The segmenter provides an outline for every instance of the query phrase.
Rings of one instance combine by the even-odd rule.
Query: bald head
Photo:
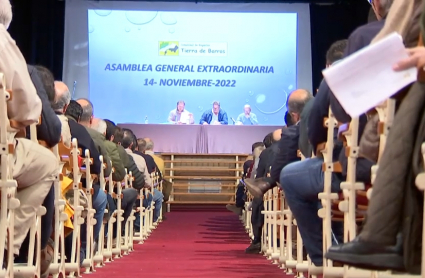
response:
[[[276,129],[272,134],[273,139],[275,142],[280,140],[281,139],[282,129]]]
[[[308,91],[304,89],[298,89],[294,91],[293,91],[290,95],[287,102],[287,107],[288,111],[291,116],[292,120],[293,123],[297,123],[299,121],[300,115],[305,105],[309,100],[313,98],[313,95]]]
[[[53,111],[54,110],[61,113],[65,113],[66,109],[67,108],[69,104],[71,99],[71,95],[68,88],[66,84],[60,81],[56,81],[54,82],[55,88],[55,96],[54,101],[52,104]]]
[[[148,151],[153,151],[154,147],[154,145],[153,141],[149,138],[143,138],[146,143],[146,145],[145,150]]]
[[[82,106],[83,110],[83,113],[81,117],[81,124],[90,126],[92,122],[93,118],[93,105],[89,100],[84,98],[81,98],[76,101]]]

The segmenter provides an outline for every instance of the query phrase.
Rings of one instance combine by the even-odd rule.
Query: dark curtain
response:
[[[53,0],[32,0],[28,1],[20,0],[11,0],[13,7],[14,16],[9,31],[11,35],[16,41],[24,56],[29,64],[38,64],[48,67],[53,73],[56,79],[62,80],[63,58],[64,27],[65,1]],[[312,54],[313,88],[317,88],[322,78],[322,70],[325,66],[325,54],[330,45],[336,40],[348,38],[349,34],[357,27],[367,23],[370,6],[366,1],[355,0],[351,1],[342,1],[336,4],[326,5],[310,4]],[[260,1],[243,1],[246,2],[273,2],[271,1]],[[209,2],[218,2],[216,1],[206,1]],[[287,2],[285,1],[275,1],[278,2]]]
[[[354,1],[356,2],[331,5],[310,5],[311,34],[312,54],[313,88],[318,88],[323,77],[322,72],[326,65],[326,52],[333,42],[343,39],[347,39],[351,33],[353,31],[358,27],[367,23],[370,6],[367,1]]]
[[[51,0],[11,0],[13,11],[13,19],[9,31],[23,54],[28,64],[38,65],[42,65],[50,69],[58,81],[62,79],[64,31],[65,1]]]

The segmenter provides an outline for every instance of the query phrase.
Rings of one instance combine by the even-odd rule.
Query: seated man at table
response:
[[[214,109],[205,111],[202,116],[200,122],[200,124],[205,125],[210,125],[208,124],[215,125],[228,125],[228,117],[226,112],[220,108],[220,104],[218,101],[214,101],[213,104],[213,108]]]
[[[185,101],[181,100],[177,102],[177,105],[176,109],[171,110],[169,114],[168,121],[169,123],[174,124],[194,124],[194,121],[193,114],[186,110],[185,109]]]
[[[236,122],[237,125],[258,125],[258,123],[257,116],[253,113],[251,112],[251,108],[249,104],[246,104],[244,107],[244,113],[242,113],[237,117]]]

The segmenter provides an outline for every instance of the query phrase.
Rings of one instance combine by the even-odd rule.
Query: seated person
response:
[[[330,90],[326,82],[322,81],[312,106],[308,120],[308,136],[314,152],[317,156],[313,158],[298,162],[291,163],[284,168],[280,175],[280,183],[284,191],[287,202],[297,222],[297,225],[307,252],[314,265],[319,266],[323,266],[323,250],[322,219],[318,216],[317,212],[320,202],[317,195],[323,191],[324,185],[324,173],[322,169],[323,160],[320,150],[327,139],[327,128],[323,127],[324,119],[328,116],[330,104]],[[329,56],[332,59],[327,58],[327,64],[331,65],[342,58],[347,56],[368,45],[376,34],[382,29],[383,23],[379,21],[375,21],[360,27],[351,34],[349,38],[345,53],[341,54],[338,43],[333,44],[329,52],[334,54]],[[370,167],[373,165],[359,159],[357,163],[356,176],[358,181],[370,181]],[[345,153],[342,147],[342,142],[336,142],[333,152],[333,157],[334,161],[340,161],[344,172],[344,166]],[[334,172],[332,175],[331,192],[336,193],[340,191],[340,185],[341,181],[345,180],[345,173],[338,173]],[[332,230],[335,236],[334,241],[341,241],[343,232],[342,223],[332,222]],[[359,126],[359,139],[365,123],[365,117],[361,116]],[[379,9],[381,14],[386,14],[388,10]],[[336,51],[331,50],[335,48]]]
[[[168,121],[169,123],[176,124],[194,124],[194,121],[193,114],[186,110],[185,109],[185,101],[181,100],[177,102],[177,106],[176,109],[171,110],[169,114]]]
[[[95,144],[85,127],[78,123],[80,120],[83,110],[80,104],[73,100],[71,100],[65,114],[67,116],[72,138],[76,138],[78,143],[78,147],[82,149],[81,157],[84,157],[85,150],[88,149],[90,153],[90,157],[93,158],[93,163],[90,167],[91,174],[99,175],[100,171],[101,163],[99,159],[99,153]],[[96,212],[95,211],[94,217],[97,221],[93,228],[93,235],[96,242],[103,224],[104,211],[107,205],[107,198],[106,193],[102,190],[100,190],[100,186],[98,182],[93,184],[92,205]],[[81,227],[81,235],[80,263],[86,258],[86,249],[87,223],[84,223]],[[72,237],[68,236],[67,239],[67,245],[66,251],[68,255],[67,258],[70,258],[71,246],[68,245],[72,242]],[[67,87],[60,87],[69,91]],[[84,185],[85,180],[82,180]]]
[[[240,181],[237,188],[235,200],[235,205],[228,204],[226,207],[228,210],[233,212],[237,214],[238,215],[242,215],[242,210],[244,206],[246,201],[245,186],[244,182]],[[254,165],[254,161],[257,160],[261,152],[264,148],[264,143],[262,142],[257,142],[252,145],[252,152],[254,160],[248,160],[244,162],[243,168],[244,170],[242,178],[244,180],[250,176]]]
[[[283,129],[281,134],[281,138],[277,144],[279,150],[276,154],[272,163],[271,172],[271,176],[264,179],[247,179],[245,182],[250,193],[255,197],[262,197],[265,192],[274,187],[277,186],[281,170],[288,164],[299,160],[298,154],[299,136],[299,119],[306,102],[313,98],[312,94],[306,90],[300,89],[292,92],[289,97],[287,103],[288,111],[292,118],[292,122],[295,122],[295,124]]]
[[[51,148],[59,143],[61,136],[61,122],[52,109],[51,104],[55,96],[54,87],[54,79],[52,73],[46,68],[39,66],[36,67],[28,65],[28,69],[31,79],[42,102],[42,106],[41,123],[36,126],[37,134],[37,138],[42,145],[48,148]],[[46,214],[41,217],[41,258],[43,262],[41,265],[41,271],[42,277],[47,277],[49,267],[53,253],[52,249],[47,247],[50,236],[52,233],[52,225],[54,213],[54,187],[52,186],[42,205],[46,208]],[[19,257],[15,259],[15,262],[26,262],[28,253],[29,241],[29,234],[28,234],[24,244],[22,245]],[[31,138],[30,129],[28,126],[26,130],[28,140]]]
[[[228,125],[228,117],[226,112],[220,108],[220,104],[218,101],[214,101],[212,110],[208,110],[203,113],[200,120],[200,124],[205,125],[210,125],[208,124],[215,125]]]
[[[15,257],[19,255],[20,249],[28,233],[30,228],[34,223],[37,210],[39,209],[50,191],[58,171],[59,166],[58,161],[51,151],[40,145],[25,138],[16,138],[8,142],[13,144],[15,148],[12,155],[14,162],[12,172],[13,179],[17,180],[18,190],[15,197],[20,200],[20,206],[14,210],[14,234],[11,236],[13,240],[13,250],[8,250],[14,253]],[[29,74],[26,62],[16,44],[7,31],[12,18],[12,10],[9,1],[3,1],[0,17],[0,71],[4,74],[6,82],[5,86],[12,91],[12,97],[7,103],[7,115],[10,122],[10,127],[3,127],[8,133],[9,137],[13,137],[17,131],[24,131],[26,127],[37,122],[42,112],[42,102],[39,97]],[[5,258],[3,268],[7,263]]]
[[[148,172],[146,162],[142,156],[135,154],[132,150],[133,144],[138,143],[133,141],[135,137],[134,134],[131,130],[125,129],[124,130],[123,138],[121,144],[125,148],[127,153],[132,156],[139,170],[144,172],[145,178],[145,187],[150,188],[153,192],[152,200],[156,203],[155,204],[153,222],[157,222],[160,215],[162,204],[163,198],[163,194],[156,189],[157,184],[153,184],[153,182]]]
[[[236,122],[237,125],[258,125],[257,115],[251,112],[251,108],[249,104],[246,104],[244,107],[244,113],[242,113],[237,117]]]
[[[252,208],[251,222],[254,236],[254,239],[250,245],[245,251],[246,253],[253,254],[257,254],[260,252],[261,246],[262,229],[264,224],[264,215],[260,212],[264,210],[264,205],[263,198],[254,197],[251,204]],[[278,150],[278,142],[281,136],[281,129],[279,129],[269,134],[264,138],[263,142],[267,149],[261,152],[258,166],[256,174],[257,177],[266,177],[269,171],[271,165]]]

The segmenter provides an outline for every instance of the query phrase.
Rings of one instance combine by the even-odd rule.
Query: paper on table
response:
[[[417,77],[417,69],[413,68],[400,72],[396,72],[392,69],[394,64],[408,57],[401,36],[396,33],[392,33],[380,41],[375,44],[370,45],[351,55],[339,63],[323,71],[324,78],[332,91],[346,112],[352,117],[357,117],[373,108],[387,99],[405,86],[415,81]]]

